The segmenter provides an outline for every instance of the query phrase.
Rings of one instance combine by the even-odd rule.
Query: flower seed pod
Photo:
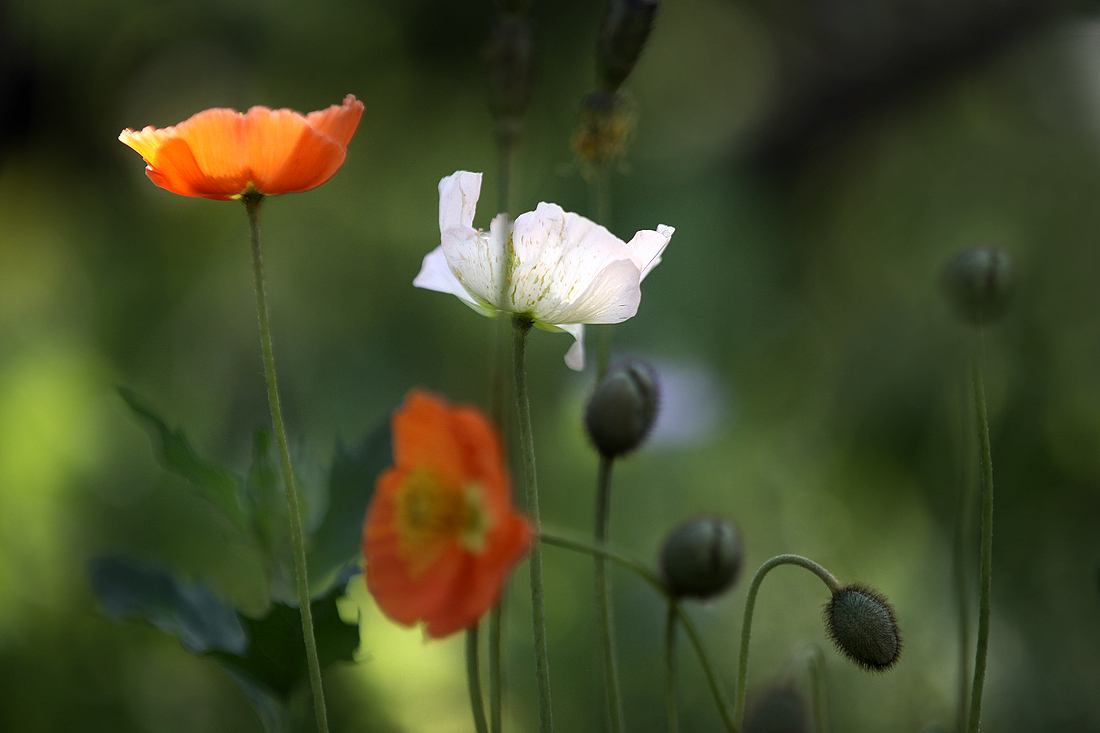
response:
[[[650,33],[658,7],[658,0],[610,0],[601,28],[597,49],[597,76],[604,92],[615,92],[629,76],[640,57]]]
[[[900,655],[902,645],[894,611],[884,596],[864,585],[856,583],[843,587],[835,593],[824,609],[824,618],[828,633],[838,650],[858,665],[869,671],[886,671],[896,663]]]
[[[588,433],[593,444],[602,456],[609,458],[617,457],[634,450],[645,440],[656,418],[659,400],[655,371],[646,362],[632,361],[612,367],[600,381],[588,403],[585,415],[585,421]]]
[[[979,246],[964,251],[951,260],[944,268],[941,280],[942,290],[956,312],[961,318],[971,324],[978,325],[994,321],[1006,311],[1013,292],[1012,262],[1010,256],[1003,250],[988,246]]]
[[[743,555],[739,533],[732,523],[715,517],[705,517],[692,520],[680,526],[669,535],[662,547],[659,559],[660,573],[667,589],[675,598],[688,597],[707,599],[720,595],[732,586],[738,577],[741,568]]]

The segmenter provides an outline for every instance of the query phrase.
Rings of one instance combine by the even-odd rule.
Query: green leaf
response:
[[[236,526],[245,531],[249,531],[249,522],[240,504],[241,482],[239,478],[218,466],[204,461],[198,457],[182,431],[169,428],[163,419],[147,406],[129,389],[120,388],[119,393],[128,406],[145,422],[159,460],[169,470],[186,479],[199,490],[199,494],[211,502],[227,516]]]
[[[389,418],[385,422],[367,435],[358,445],[350,449],[341,443],[337,445],[330,473],[328,504],[324,518],[312,536],[309,561],[310,573],[320,581],[327,581],[350,566],[357,565],[360,552],[363,525],[367,508],[374,491],[375,482],[379,474],[392,463],[392,453]]]
[[[261,552],[268,578],[269,596],[274,600],[287,600],[296,598],[296,577],[290,539],[290,527],[285,489],[279,464],[279,460],[270,431],[258,428],[254,436],[251,465],[245,479],[243,495],[248,515],[251,519],[252,530]]]
[[[104,615],[119,623],[136,618],[145,620],[157,628],[177,637],[188,651],[196,655],[203,655],[214,651],[231,654],[243,654],[248,645],[246,632],[234,610],[221,602],[209,587],[198,581],[180,582],[167,571],[151,564],[144,564],[121,557],[106,557],[93,560],[90,570],[91,587]]]
[[[243,655],[218,651],[212,654],[219,664],[235,677],[242,676],[270,692],[285,702],[294,690],[309,677],[299,608],[275,603],[264,617],[255,619],[244,617],[243,622],[250,641]],[[324,668],[338,661],[354,661],[354,653],[359,644],[359,626],[346,624],[339,616],[337,599],[343,596],[343,587],[334,587],[328,594],[313,601],[311,607],[320,665]]]

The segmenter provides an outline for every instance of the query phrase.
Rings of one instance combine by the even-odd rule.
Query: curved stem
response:
[[[502,733],[502,701],[503,689],[502,666],[502,600],[492,609],[489,620],[489,719],[491,733]]]
[[[666,600],[673,601],[662,580],[652,571],[640,562],[604,547],[599,547],[584,541],[557,535],[542,533],[541,540],[546,544],[595,556],[602,556],[631,571],[647,582]],[[725,698],[719,678],[706,653],[694,624],[689,615],[685,613],[679,603],[675,603],[676,615],[696,653],[715,701],[716,706],[728,733],[738,733],[738,728],[733,719],[730,706]]]
[[[668,720],[668,733],[678,733],[678,722],[676,684],[677,671],[676,660],[676,650],[677,602],[669,599],[665,631],[666,675],[666,701]]]
[[[297,592],[317,727],[320,733],[328,733],[327,716],[317,646],[313,627],[303,526],[302,510],[290,457],[286,433],[278,391],[267,303],[260,234],[259,213],[263,199],[261,194],[248,194],[243,197],[249,221],[253,270],[265,374],[269,404],[281,466],[288,505],[297,582]]]
[[[993,491],[993,474],[989,428],[983,377],[981,368],[982,328],[979,323],[979,352],[975,357],[973,367],[974,390],[983,472],[981,540],[981,581],[976,651],[970,711],[969,730],[974,733],[979,730],[989,639],[989,625],[991,600]]]
[[[774,568],[786,564],[795,565],[809,570],[819,577],[834,594],[842,589],[840,582],[822,566],[802,556],[786,554],[773,557],[759,568],[752,581],[747,596],[743,623],[738,675],[734,706],[734,715],[738,726],[742,724],[745,704],[746,681],[749,647],[754,609],[757,595],[764,577]]]
[[[611,733],[622,733],[622,713],[615,654],[615,641],[611,605],[611,588],[606,556],[596,556],[594,560],[595,568],[596,597],[605,675],[605,688]],[[598,545],[605,545],[609,539],[610,517],[611,482],[613,459],[601,455],[599,464],[595,520],[595,540]]]
[[[479,624],[467,629],[466,636],[466,666],[469,695],[474,722],[477,733],[488,733],[481,687],[479,651]]]
[[[532,615],[534,631],[534,651],[536,662],[536,677],[539,695],[540,733],[550,733],[553,729],[543,589],[539,508],[534,449],[526,375],[525,356],[526,342],[533,324],[529,318],[517,315],[513,319],[513,360],[517,407],[517,418],[526,484],[527,512],[535,530],[529,558],[532,601]]]

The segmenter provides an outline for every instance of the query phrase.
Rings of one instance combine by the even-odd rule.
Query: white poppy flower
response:
[[[639,232],[626,244],[603,227],[555,204],[540,203],[535,210],[518,216],[510,232],[514,256],[507,284],[504,257],[508,219],[503,213],[492,220],[488,234],[472,226],[483,174],[459,171],[439,181],[441,245],[427,255],[413,286],[453,294],[476,311],[491,317],[504,313],[527,315],[542,330],[569,332],[577,341],[564,358],[571,369],[580,370],[584,367],[583,325],[620,323],[635,315],[640,304],[640,283],[657,264],[675,229],[667,225]]]

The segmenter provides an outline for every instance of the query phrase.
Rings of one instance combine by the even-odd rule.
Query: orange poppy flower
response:
[[[275,195],[309,190],[327,181],[344,163],[347,147],[359,123],[364,107],[353,95],[347,95],[342,104],[305,115],[288,109],[273,110],[262,106],[252,107],[245,115],[228,108],[208,109],[175,126],[159,129],[148,127],[136,132],[127,128],[118,139],[141,154],[147,163],[146,174],[156,185],[178,194],[221,200],[236,199],[247,193]]]
[[[496,430],[480,410],[469,406],[451,407],[439,397],[414,389],[392,418],[394,465],[379,476],[364,527],[363,550],[366,562],[366,582],[380,608],[390,618],[407,626],[424,620],[428,637],[440,638],[473,625],[498,601],[507,575],[529,547],[532,532],[526,519],[511,507],[510,486]]]

